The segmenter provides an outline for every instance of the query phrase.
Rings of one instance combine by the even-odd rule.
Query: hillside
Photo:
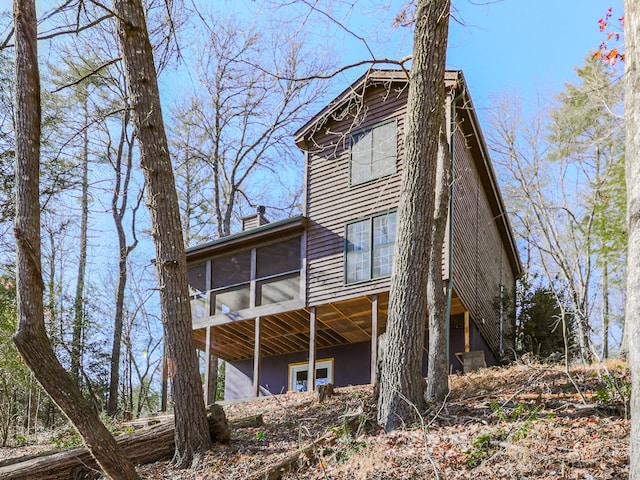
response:
[[[227,416],[231,420],[261,413],[264,419],[264,426],[234,429],[231,444],[217,445],[204,458],[196,471],[174,470],[167,461],[138,467],[142,479],[255,479],[260,469],[276,464],[302,447],[308,447],[292,472],[282,474],[282,479],[419,479],[423,478],[470,479],[498,478],[511,479],[627,479],[629,421],[625,419],[625,405],[620,396],[627,393],[629,377],[627,365],[610,364],[608,370],[603,367],[573,367],[570,372],[576,387],[561,367],[535,364],[485,369],[473,374],[451,377],[451,393],[445,402],[422,414],[422,421],[386,435],[374,426],[375,410],[370,401],[371,386],[337,388],[335,394],[323,403],[317,403],[312,394],[289,394],[224,405]],[[0,449],[0,456],[20,456],[19,451],[8,452]]]

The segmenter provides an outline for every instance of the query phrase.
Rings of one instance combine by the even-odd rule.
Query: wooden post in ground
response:
[[[260,384],[261,354],[261,318],[257,316],[255,320],[254,339],[254,352],[253,375],[253,392],[255,397],[259,397],[260,393]]]
[[[464,313],[464,351],[469,353],[470,349],[470,324],[469,311],[465,310]]]
[[[315,389],[316,368],[315,370],[316,359],[316,307],[311,307],[310,316],[309,350],[309,362],[307,380],[307,391],[312,393]]]
[[[378,295],[374,294],[372,297],[371,318],[371,357],[370,374],[371,384],[375,386],[377,374],[377,365],[378,331]]]

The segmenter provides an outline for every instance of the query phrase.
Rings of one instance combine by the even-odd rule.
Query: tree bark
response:
[[[141,0],[113,0],[120,49],[123,60],[141,155],[141,166],[144,171],[148,205],[152,223],[152,233],[156,247],[156,266],[158,274],[162,318],[172,381],[176,430],[174,463],[179,467],[189,467],[211,446],[206,419],[204,400],[195,345],[192,334],[186,263],[178,202],[164,124],[162,116],[156,71]]]
[[[85,446],[55,453],[31,456],[0,462],[0,478],[7,480],[65,480],[75,478],[90,478],[95,477],[96,465]],[[145,464],[170,458],[174,451],[174,426],[172,422],[167,422],[159,424],[117,437],[118,444],[136,464]],[[211,437],[221,443],[227,443],[230,439],[229,425],[222,407],[213,404],[208,415],[208,421]],[[251,426],[259,426],[255,418]],[[236,426],[232,424],[233,428],[243,428]]]
[[[44,287],[41,270],[41,248],[39,190],[39,172],[41,121],[40,90],[37,51],[37,39],[35,5],[32,0],[14,0],[15,50],[15,73],[16,185],[16,204],[15,232],[17,252],[18,329],[14,337],[14,341],[22,357],[44,388],[69,418],[82,436],[91,453],[105,472],[114,479],[138,479],[134,466],[115,441],[55,356],[45,329],[43,301]]]
[[[81,389],[82,383],[82,376],[84,349],[85,325],[85,278],[87,258],[87,243],[89,208],[88,201],[89,194],[88,189],[89,185],[88,181],[89,159],[88,145],[89,141],[88,134],[89,125],[88,112],[88,85],[81,86],[78,92],[82,102],[84,121],[82,136],[83,145],[81,162],[82,172],[81,216],[80,233],[80,246],[74,305],[74,314],[71,347],[71,375]]]
[[[638,71],[640,59],[640,3],[634,0],[624,0],[625,14],[624,26],[625,40],[625,114],[626,148],[625,156],[626,168],[628,237],[626,301],[626,328],[628,328],[629,356],[632,383],[631,404],[631,427],[629,456],[630,460],[629,479],[634,480],[640,479],[640,72]]]
[[[602,299],[603,303],[602,310],[603,308],[602,327],[602,358],[605,359],[609,358],[609,317],[610,313],[609,302],[608,269],[608,263],[605,259],[603,263],[602,272]]]
[[[109,390],[107,413],[114,417],[118,411],[118,407],[120,375],[120,364],[123,326],[124,322],[124,301],[128,275],[127,262],[129,255],[136,247],[138,242],[135,236],[135,216],[138,206],[133,209],[132,230],[134,234],[133,244],[128,245],[124,227],[124,217],[128,206],[129,188],[133,164],[132,158],[133,152],[133,138],[129,139],[127,130],[130,123],[130,115],[128,111],[122,115],[122,124],[119,143],[114,165],[115,184],[111,202],[111,208],[118,239],[118,279],[116,289],[116,296],[114,316],[114,329],[112,345]]]
[[[429,271],[427,296],[429,337],[426,400],[432,402],[443,401],[449,391],[448,380],[448,364],[446,339],[446,325],[447,319],[446,296],[442,280],[442,252],[449,208],[451,173],[451,158],[446,131],[446,116],[443,109],[442,114],[442,126],[439,138],[439,145],[437,159],[437,182],[435,190],[435,207],[429,255]]]
[[[414,417],[414,405],[420,409],[424,403],[422,372],[422,358],[427,302],[428,255],[433,226],[438,142],[442,121],[442,113],[445,99],[444,74],[450,4],[449,0],[418,0],[414,40],[413,60],[410,76],[405,133],[405,155],[403,167],[402,188],[398,210],[398,227],[391,284],[387,326],[387,351],[383,361],[378,402],[378,421],[388,432]]]

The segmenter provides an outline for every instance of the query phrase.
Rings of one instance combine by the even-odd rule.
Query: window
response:
[[[391,272],[396,231],[396,212],[392,212],[367,218],[347,225],[346,230],[346,283],[351,283],[389,276]]]
[[[297,237],[280,243],[258,248],[256,254],[256,305],[264,305],[291,300],[299,297],[299,274],[301,266],[301,239]]]
[[[308,387],[308,362],[302,362],[289,365],[289,379],[288,388],[290,391],[301,392],[306,392]],[[315,387],[333,382],[333,358],[316,361],[316,374]]]
[[[217,288],[249,282],[251,278],[251,251],[238,252],[239,253],[218,258],[212,261],[212,287]]]
[[[212,260],[211,268],[212,278],[212,287],[214,291],[211,296],[211,315],[223,313],[224,314],[234,311],[242,310],[250,307],[251,254],[250,250]]]
[[[356,134],[351,137],[351,184],[355,185],[370,180],[393,174],[396,170],[397,144],[396,121],[391,121],[374,127],[370,129]]]
[[[284,302],[300,299],[301,236],[285,239],[278,243],[258,247],[216,257],[210,260],[210,275],[207,279],[207,263],[188,268],[188,272],[194,318],[200,318],[206,315],[226,314],[259,306]],[[209,294],[209,307],[207,313],[207,290]]]
[[[201,264],[188,268],[188,275],[189,291],[191,303],[191,307],[194,318],[199,318],[205,315],[206,309],[206,293],[207,289],[206,282],[206,264]]]

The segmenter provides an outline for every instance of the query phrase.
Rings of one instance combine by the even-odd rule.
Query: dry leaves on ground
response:
[[[311,449],[309,454],[301,456],[296,469],[281,476],[284,480],[303,479],[323,480],[348,478],[355,480],[440,478],[445,479],[627,479],[629,421],[625,417],[625,405],[620,394],[626,394],[629,380],[627,365],[611,365],[609,370],[597,366],[570,370],[578,392],[561,367],[534,364],[485,369],[473,374],[451,377],[451,393],[444,404],[434,406],[422,415],[422,420],[386,435],[375,426],[375,406],[371,402],[371,386],[340,388],[325,403],[317,404],[312,394],[289,394],[224,405],[229,420],[262,413],[264,426],[233,430],[231,444],[215,446],[193,471],[173,469],[168,461],[138,467],[141,478],[147,480],[172,479],[226,480],[247,478],[262,468],[273,465],[301,447],[311,445],[328,432],[333,432],[331,442]],[[351,428],[343,421],[355,415],[359,419]]]

